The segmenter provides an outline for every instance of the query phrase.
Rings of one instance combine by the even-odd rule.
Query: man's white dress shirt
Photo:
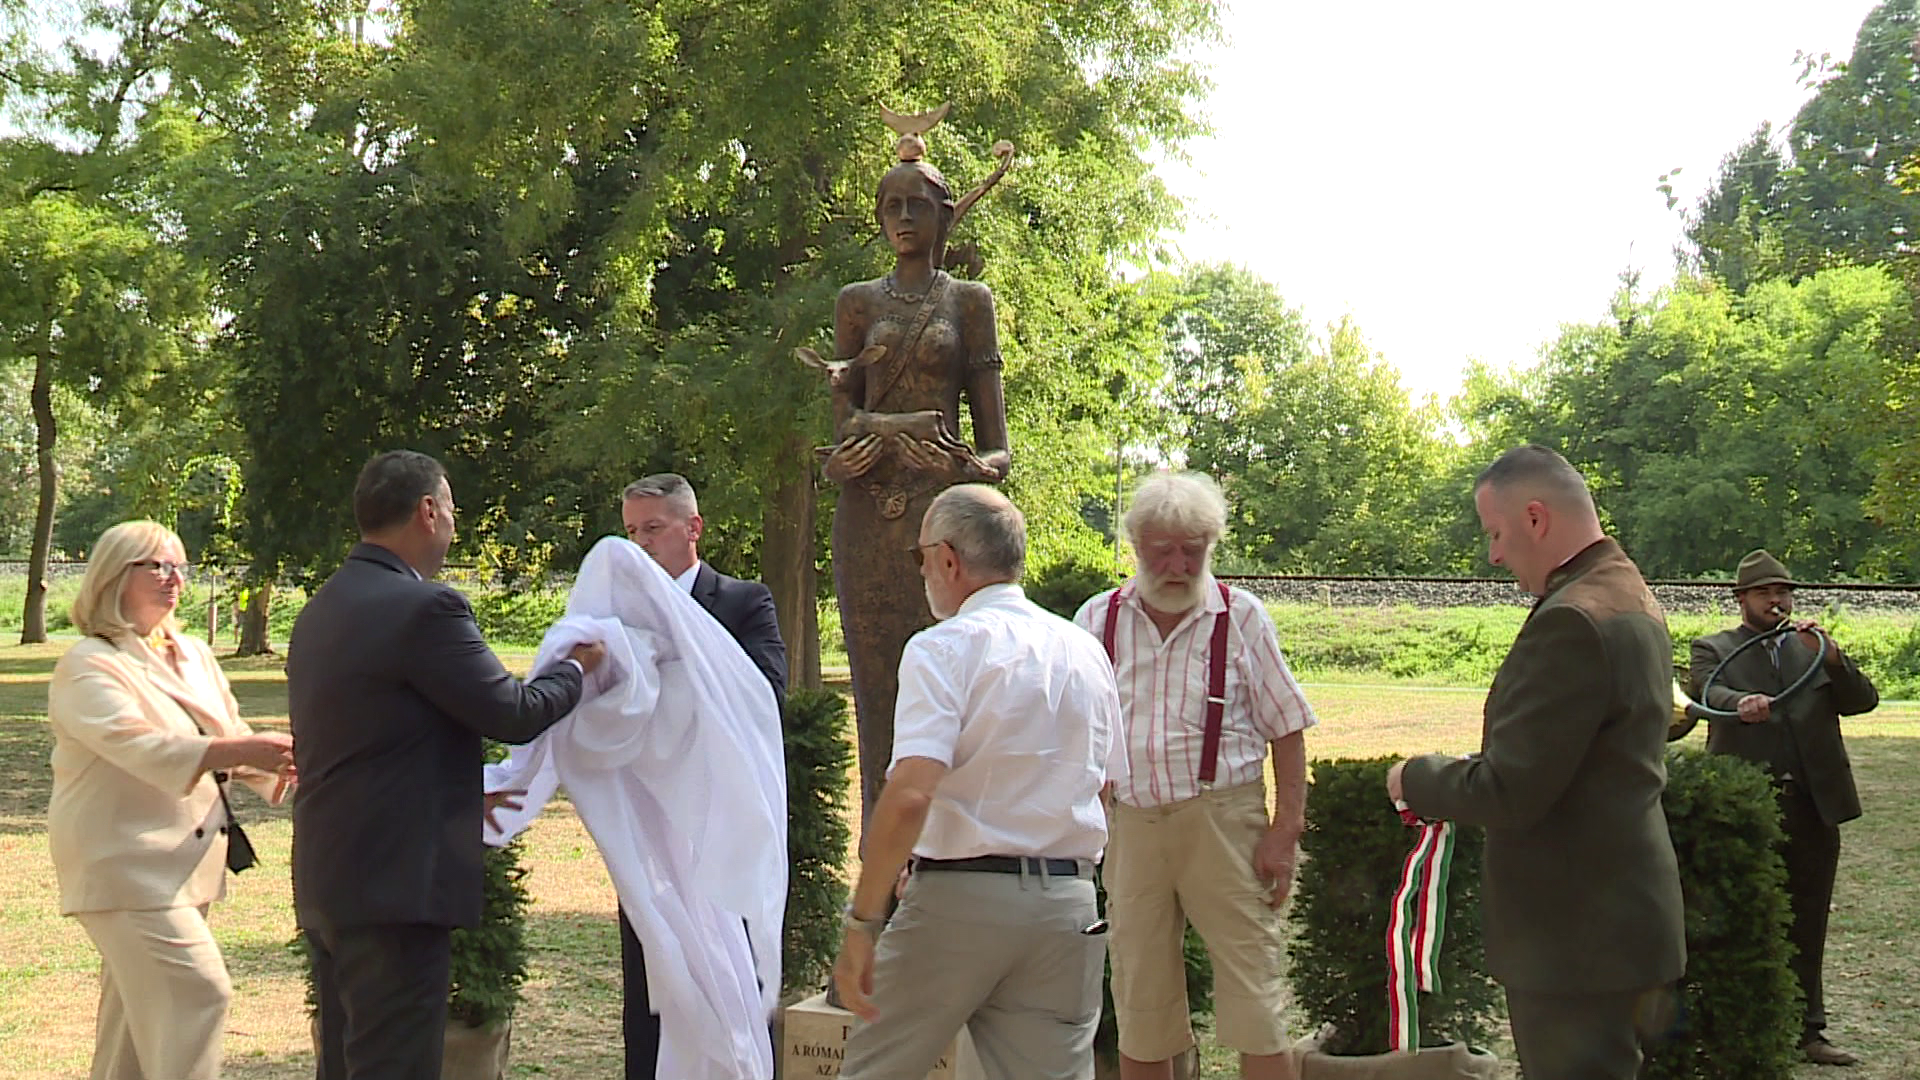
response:
[[[1017,585],[1002,584],[981,589],[967,599],[954,617],[920,632],[907,642],[900,666],[892,761],[918,756],[939,761],[951,769],[940,782],[914,853],[924,858],[955,859],[986,855],[1021,855],[1095,860],[1105,847],[1107,829],[1099,792],[1107,781],[1124,779],[1125,761],[1120,708],[1111,669],[1099,646],[1066,621],[1029,602]]]

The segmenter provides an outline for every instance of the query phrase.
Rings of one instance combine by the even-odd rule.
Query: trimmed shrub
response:
[[[1641,1075],[1652,1080],[1703,1080],[1735,1076],[1751,1080],[1784,1080],[1791,1076],[1801,1032],[1801,997],[1789,965],[1793,949],[1787,939],[1791,916],[1779,846],[1783,838],[1777,805],[1767,775],[1759,766],[1733,756],[1676,747],[1667,754],[1668,780],[1663,800],[1684,890],[1688,965],[1681,984],[1682,1014],[1676,1032],[1650,1050]]]
[[[1399,819],[1385,793],[1385,775],[1398,758],[1314,761],[1307,803],[1303,853],[1291,914],[1296,932],[1290,950],[1290,982],[1309,1029],[1332,1025],[1321,1051],[1339,1056],[1388,1052],[1387,930],[1394,891],[1416,834]],[[1422,1047],[1455,1042],[1484,1047],[1495,1015],[1497,989],[1485,972],[1479,903],[1483,831],[1476,828],[1460,828],[1450,876],[1437,990],[1419,995],[1419,1032]]]
[[[466,594],[485,640],[495,645],[537,646],[551,626],[566,615],[567,593],[563,590],[535,590],[520,592],[476,590]]]
[[[787,696],[783,738],[787,771],[789,883],[784,925],[782,968],[786,990],[811,990],[825,984],[841,940],[841,914],[849,889],[841,875],[852,835],[847,820],[848,775],[852,752],[845,699],[836,693],[798,688]]]
[[[483,902],[481,922],[476,928],[452,930],[449,1007],[449,1021],[489,1029],[509,1019],[521,997],[521,988],[527,975],[526,910],[532,900],[524,881],[527,871],[521,862],[521,845],[517,839],[501,848],[489,847],[484,854]]]
[[[501,848],[488,847],[483,856],[483,906],[480,926],[470,929],[454,929],[450,936],[449,1022],[488,1029],[508,1020],[521,999],[521,990],[527,975],[528,952],[525,935],[526,910],[532,900],[523,880],[528,872],[521,862],[521,843],[516,840]],[[313,978],[311,947],[304,932],[297,931],[286,947],[301,959],[305,985],[305,1003],[310,1016],[319,1008]]]
[[[1036,604],[1064,618],[1071,618],[1088,598],[1118,585],[1120,581],[1109,565],[1102,565],[1074,558],[1052,564],[1027,577],[1023,585],[1027,597]]]

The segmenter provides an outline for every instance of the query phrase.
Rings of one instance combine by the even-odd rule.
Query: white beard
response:
[[[1201,575],[1179,584],[1171,584],[1142,574],[1137,585],[1141,600],[1152,609],[1169,614],[1183,614],[1198,606],[1202,597],[1202,582],[1208,568],[1203,568]]]
[[[957,613],[953,610],[943,610],[936,600],[930,584],[926,583],[924,587],[926,598],[930,613],[939,621],[944,621],[951,618]]]

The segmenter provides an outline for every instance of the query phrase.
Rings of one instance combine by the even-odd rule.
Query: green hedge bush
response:
[[[1079,559],[1071,559],[1052,564],[1028,576],[1024,583],[1025,594],[1037,605],[1065,618],[1071,618],[1088,598],[1119,585],[1120,579],[1108,565]]]
[[[490,1028],[509,1019],[521,998],[521,989],[527,975],[526,912],[532,898],[524,882],[527,872],[521,861],[522,847],[517,839],[501,848],[488,847],[483,856],[483,901],[481,923],[476,928],[452,930],[449,1005],[449,1020],[474,1027]]]
[[[567,592],[563,590],[534,589],[525,591],[477,590],[466,592],[483,636],[492,644],[531,647],[538,646],[548,629],[566,615]]]
[[[450,936],[449,1021],[488,1029],[509,1020],[520,999],[528,968],[525,920],[531,897],[524,880],[528,872],[521,861],[522,845],[518,839],[501,848],[487,847],[483,857],[483,908],[479,927],[453,930]],[[317,997],[313,979],[311,948],[304,933],[297,931],[286,947],[300,958],[306,987],[305,1003],[310,1016],[317,1011]]]
[[[1332,1025],[1321,1051],[1341,1055],[1387,1053],[1388,1000],[1386,939],[1393,894],[1417,834],[1399,819],[1385,793],[1385,775],[1397,757],[1314,762],[1307,803],[1303,855],[1290,916],[1295,928],[1289,967],[1295,1000],[1310,1030]],[[1458,835],[1449,883],[1437,990],[1419,996],[1419,1034],[1422,1047],[1459,1042],[1484,1047],[1496,1013],[1497,989],[1485,972],[1480,913],[1480,864],[1485,835],[1479,829],[1461,828]]]
[[[1802,1015],[1799,988],[1789,968],[1793,948],[1786,938],[1791,919],[1784,868],[1777,848],[1782,836],[1778,811],[1769,780],[1760,767],[1737,757],[1675,747],[1667,757],[1668,781],[1663,800],[1684,890],[1688,965],[1680,987],[1683,1008],[1680,1025],[1670,1038],[1651,1047],[1641,1075],[1649,1080],[1715,1080],[1726,1076],[1751,1080],[1788,1080],[1797,1057]]]
[[[841,875],[852,836],[847,817],[849,767],[853,753],[845,698],[834,692],[800,689],[792,691],[785,702],[784,738],[787,775],[789,880],[784,926],[782,970],[786,990],[813,990],[825,985],[841,940],[841,914],[849,889]]]

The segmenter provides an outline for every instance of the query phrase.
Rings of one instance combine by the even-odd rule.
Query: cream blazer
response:
[[[50,682],[48,716],[54,735],[48,833],[63,914],[205,905],[224,896],[227,821],[214,778],[199,765],[213,737],[250,735],[225,677],[206,643],[183,635],[176,638],[183,661],[178,673],[140,638],[127,633],[112,641],[90,636],[71,647],[57,664]],[[242,767],[231,774],[272,801],[276,776]]]

